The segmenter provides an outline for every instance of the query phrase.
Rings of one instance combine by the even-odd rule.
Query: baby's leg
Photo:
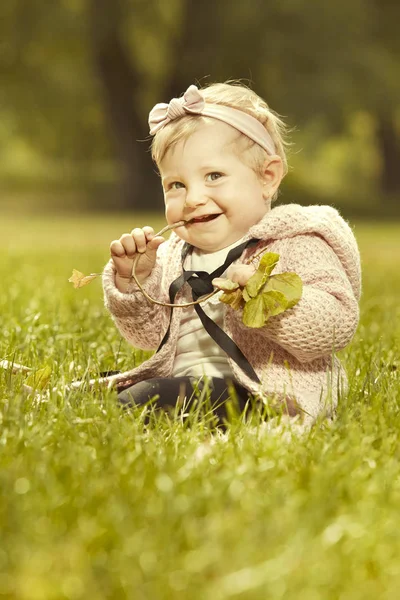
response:
[[[187,409],[190,402],[198,398],[206,383],[194,377],[174,377],[172,378],[155,378],[140,382],[123,391],[118,394],[118,399],[123,406],[143,405],[156,396],[159,398],[154,403],[155,407],[166,409],[170,407],[175,407],[178,403]],[[239,412],[243,411],[249,399],[249,392],[242,386],[236,382],[226,381],[221,378],[207,378],[209,402],[218,417],[223,418],[227,416],[226,407],[226,401],[231,397],[230,392],[234,390],[236,407]]]

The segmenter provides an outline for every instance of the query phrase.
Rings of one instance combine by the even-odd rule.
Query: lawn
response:
[[[122,342],[103,306],[100,282],[75,291],[67,281],[73,267],[86,273],[100,270],[107,259],[109,242],[124,231],[147,223],[162,227],[163,217],[18,217],[3,215],[0,225],[0,284],[1,357],[37,368],[48,366],[52,369],[51,385],[58,388],[43,403],[23,393],[24,376],[0,371],[0,540],[0,598],[27,600],[179,599],[190,600],[260,599],[339,600],[398,599],[400,584],[400,449],[399,444],[400,224],[354,224],[362,255],[364,276],[360,327],[351,345],[341,355],[350,376],[350,391],[341,403],[334,424],[319,424],[306,434],[291,432],[287,426],[270,430],[263,424],[233,422],[225,432],[214,432],[202,418],[188,427],[178,420],[161,419],[148,428],[143,423],[143,412],[123,413],[117,406],[113,392],[62,392],[66,382],[109,368],[127,369],[147,357]]]

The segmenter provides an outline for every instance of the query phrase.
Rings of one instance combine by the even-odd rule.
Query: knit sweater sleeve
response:
[[[281,249],[276,249],[281,257],[279,266],[281,271],[295,272],[301,277],[303,284],[302,298],[296,306],[280,315],[270,318],[265,326],[259,330],[264,336],[278,344],[301,362],[307,362],[330,354],[345,347],[353,337],[359,320],[359,309],[357,300],[348,277],[338,257],[328,243],[317,235],[310,234],[297,236],[280,241]],[[240,323],[240,327],[248,329],[241,321],[241,316],[237,312],[235,317]]]
[[[115,275],[116,271],[112,260],[110,260],[105,267],[103,274],[103,285],[105,304],[122,336],[132,345],[143,350],[155,350],[159,345],[168,326],[170,315],[170,308],[154,304],[148,301],[134,282],[130,284],[127,293],[120,292],[115,284]],[[163,262],[162,257],[157,256],[156,264],[151,274],[142,285],[143,289],[151,296],[163,301],[168,301],[168,297],[163,291]]]

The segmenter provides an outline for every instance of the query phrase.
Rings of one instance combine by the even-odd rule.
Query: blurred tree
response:
[[[365,74],[366,79],[364,103],[376,117],[378,126],[376,131],[382,159],[381,178],[381,189],[393,201],[398,202],[400,191],[400,125],[399,121],[400,111],[400,38],[398,28],[398,24],[400,20],[400,3],[394,0],[371,0],[370,40],[371,44],[368,54],[368,62]],[[367,81],[368,75],[372,75],[373,86]]]
[[[110,149],[102,130],[103,119],[91,73],[91,65],[87,59],[86,34],[86,22],[81,0],[65,0],[55,3],[50,0],[9,0],[0,4],[0,75],[2,84],[0,88],[1,107],[13,121],[15,133],[23,135],[37,149],[56,159],[72,159],[87,165],[93,157],[106,157],[110,155]]]
[[[160,186],[153,172],[150,155],[139,141],[147,139],[147,111],[156,102],[178,96],[193,82],[221,81],[233,78],[249,79],[275,110],[290,116],[289,122],[304,129],[317,121],[320,125],[314,128],[316,144],[347,129],[350,116],[361,109],[373,116],[382,165],[381,190],[394,196],[400,192],[399,148],[400,44],[397,28],[400,15],[400,3],[390,0],[338,0],[334,3],[322,3],[318,0],[253,1],[243,2],[202,0],[82,0],[8,0],[0,4],[0,97],[2,154],[7,153],[7,141],[21,136],[35,152],[50,159],[49,166],[69,165],[84,178],[100,165],[121,165],[108,170],[107,180],[122,178],[122,192],[114,200],[115,207],[153,208],[160,205]],[[107,122],[110,129],[114,146],[108,141]]]
[[[382,188],[384,192],[396,190],[399,176],[397,143],[393,121],[394,110],[384,115],[378,110],[375,95],[370,93],[371,75],[379,82],[382,78],[382,69],[371,69],[371,52],[375,58],[382,55],[386,68],[398,63],[397,34],[393,35],[391,45],[385,35],[375,36],[371,23],[379,23],[383,33],[389,29],[389,23],[384,24],[378,19],[370,0],[341,1],[324,5],[317,1],[292,0],[284,3],[274,1],[267,4],[261,0],[239,3],[228,0],[196,2],[192,0],[182,0],[170,9],[178,26],[175,30],[163,20],[159,4],[153,0],[145,5],[152,8],[151,28],[158,32],[169,29],[165,45],[154,43],[153,52],[168,47],[170,61],[159,74],[158,85],[150,88],[160,90],[157,99],[165,101],[182,93],[190,84],[200,79],[200,83],[237,77],[249,79],[255,83],[255,87],[278,112],[292,115],[292,121],[305,125],[316,118],[323,118],[326,124],[325,135],[339,134],[348,125],[349,113],[363,108],[374,113],[379,123],[378,133],[382,151]],[[140,13],[139,20],[143,28],[143,2],[124,3],[126,15]],[[392,14],[387,11],[385,19],[396,24],[395,13],[399,13],[398,5],[391,2]],[[388,73],[386,87],[398,85],[394,72]],[[106,4],[105,17],[117,6],[109,0],[102,0],[101,4]],[[398,108],[398,96],[388,89],[393,109]],[[121,40],[121,25],[113,30]],[[135,127],[137,131],[143,131],[137,119]],[[136,69],[131,57],[129,69]],[[142,161],[137,158],[137,163],[141,169]],[[92,0],[97,11],[99,4]]]
[[[362,110],[367,111],[375,120],[376,141],[381,163],[381,175],[378,190],[383,198],[397,202],[400,192],[400,129],[399,125],[400,103],[400,38],[397,25],[400,19],[400,3],[394,0],[356,0],[322,4],[316,0],[305,2],[301,0],[292,0],[284,3],[269,3],[260,14],[260,27],[264,26],[269,32],[262,39],[259,55],[266,58],[265,63],[258,61],[255,73],[258,77],[265,68],[265,82],[271,102],[283,112],[293,115],[297,123],[306,126],[316,119],[322,119],[325,124],[324,136],[334,135],[344,131],[348,126],[350,116]]]
[[[102,86],[104,103],[109,119],[117,153],[122,169],[122,183],[120,207],[128,208],[149,209],[157,196],[161,197],[156,178],[149,176],[151,163],[148,155],[138,142],[138,138],[143,140],[149,133],[140,104],[141,90],[144,84],[140,71],[130,56],[128,47],[123,38],[123,26],[127,17],[128,3],[121,0],[90,0],[89,7],[90,30],[94,63]]]

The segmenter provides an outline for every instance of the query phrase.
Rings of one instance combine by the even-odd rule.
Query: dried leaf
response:
[[[222,294],[219,299],[223,302],[230,305],[235,310],[240,309],[243,305],[243,294],[240,288],[233,291]]]
[[[46,366],[43,368],[38,370],[33,373],[26,379],[25,384],[31,387],[36,390],[43,390],[48,384],[50,380],[52,371],[50,366]]]
[[[88,284],[100,275],[101,274],[97,274],[93,273],[89,275],[85,276],[84,274],[79,271],[75,269],[73,269],[72,276],[67,280],[72,283],[73,283],[74,288],[79,288],[84,286]]]

